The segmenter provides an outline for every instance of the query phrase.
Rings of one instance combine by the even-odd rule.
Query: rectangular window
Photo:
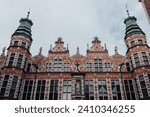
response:
[[[0,96],[4,96],[5,95],[5,91],[9,80],[9,75],[5,75],[4,79],[1,90],[0,95]]]
[[[143,97],[146,98],[148,97],[148,94],[146,85],[145,80],[143,75],[141,75],[140,77],[139,75],[139,80],[141,89],[143,94]]]
[[[22,99],[25,100],[31,100],[32,95],[33,81],[34,80],[26,80],[25,83],[23,94],[23,95]]]
[[[72,86],[70,85],[72,85],[72,81],[70,80],[64,80],[63,83],[63,100],[71,100],[71,90]]]
[[[52,63],[47,63],[46,66],[46,72],[52,72]]]
[[[18,41],[15,41],[14,44],[14,46],[18,46]]]
[[[124,80],[124,84],[125,92],[127,100],[135,100],[135,94],[132,80]]]
[[[10,98],[14,98],[14,95],[15,93],[18,80],[18,76],[14,76],[11,86],[10,92],[9,95]]]
[[[70,64],[68,63],[64,63],[64,71],[66,72],[71,70],[69,70],[70,68]]]
[[[103,71],[102,60],[103,59],[94,59],[95,71],[96,72],[102,72]]]
[[[107,87],[107,85],[106,80],[100,80],[99,79],[98,84],[99,98],[101,100],[108,100]]]
[[[49,100],[57,100],[58,96],[58,80],[51,80],[50,86],[50,90],[49,93],[50,91],[49,96]]]
[[[137,67],[141,66],[140,65],[140,62],[138,54],[136,54],[138,53],[134,54],[134,58],[136,66]]]
[[[121,100],[122,99],[121,96],[120,85],[118,80],[112,80],[111,83],[112,92],[113,100]]]
[[[92,63],[87,63],[87,70],[88,72],[92,72]]]
[[[15,56],[15,53],[11,53],[9,61],[8,66],[12,67]]]
[[[16,66],[17,68],[21,68],[23,57],[23,55],[19,54]]]
[[[26,45],[26,44],[27,43],[22,42],[22,45],[21,45],[24,49]]]
[[[36,100],[43,100],[44,99],[45,87],[46,81],[44,80],[38,80],[38,82],[36,94]]]
[[[147,56],[146,52],[142,52],[142,54],[144,65],[149,65],[148,57]]]
[[[55,59],[54,64],[54,71],[57,72],[61,72],[62,70],[62,59]]]
[[[143,44],[143,41],[142,40],[138,40],[138,44]]]
[[[133,40],[131,43],[131,47],[135,45],[135,42]]]
[[[105,71],[107,72],[111,71],[111,67],[110,63],[105,63]]]
[[[27,68],[27,72],[30,72],[31,64],[32,63],[28,63]]]
[[[94,90],[93,81],[91,80],[86,80],[85,83],[85,100],[94,100]]]

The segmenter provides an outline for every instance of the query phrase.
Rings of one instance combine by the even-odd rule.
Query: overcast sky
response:
[[[54,47],[54,43],[60,35],[62,37],[64,42],[65,42],[65,46],[69,44],[70,51],[70,55],[75,54],[77,46],[79,46],[81,54],[86,55],[87,43],[91,46],[91,42],[94,36],[98,36],[102,42],[102,44],[106,43],[110,55],[114,55],[114,46],[118,46],[119,52],[125,56],[126,48],[124,41],[125,25],[122,23],[127,16],[125,6],[125,0],[0,0],[0,47],[1,51],[4,46],[8,47],[10,42],[10,38],[19,25],[20,18],[26,17],[29,8],[30,6],[31,12],[30,17],[34,24],[32,28],[33,41],[31,49],[31,52],[34,57],[39,51],[39,49],[42,45],[43,51],[42,51],[43,55],[47,56],[51,43]],[[150,26],[148,22],[144,11],[141,3],[138,3],[138,0],[127,0],[131,16],[133,15],[137,17],[138,21],[137,21],[140,26],[147,36],[148,43],[150,44]]]

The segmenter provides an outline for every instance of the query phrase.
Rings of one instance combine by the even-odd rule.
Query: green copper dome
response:
[[[21,18],[20,20],[20,24],[16,31],[14,32],[12,36],[19,36],[20,35],[25,37],[31,40],[32,41],[31,27],[33,24],[32,20],[29,19],[29,12],[28,15],[26,18]]]
[[[145,36],[145,34],[138,25],[136,21],[137,21],[137,18],[133,16],[127,16],[129,17],[125,19],[124,22],[124,23],[126,26],[125,38],[123,39],[128,39],[126,38],[135,34],[144,34]]]

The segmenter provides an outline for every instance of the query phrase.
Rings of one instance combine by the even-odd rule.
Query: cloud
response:
[[[79,46],[82,54],[86,55],[86,47],[88,42],[91,46],[91,42],[94,36],[99,36],[103,44],[106,43],[109,51],[110,55],[114,54],[114,46],[117,45],[119,49],[120,53],[125,55],[126,49],[124,42],[125,24],[124,26],[123,21],[127,16],[125,10],[125,5],[124,0],[110,0],[108,3],[108,0],[37,0],[4,0],[0,0],[0,8],[2,9],[0,12],[1,17],[0,28],[0,41],[1,41],[0,45],[1,49],[4,46],[9,46],[11,34],[15,31],[19,24],[18,22],[21,17],[26,17],[27,11],[31,6],[31,13],[30,17],[34,23],[33,28],[32,26],[33,42],[31,52],[35,56],[38,52],[40,47],[43,46],[43,53],[46,57],[51,43],[54,47],[54,42],[56,41],[57,37],[61,36],[65,42],[65,46],[69,43],[70,51],[71,56],[76,53],[76,47]],[[138,22],[140,26],[147,35],[148,39],[150,36],[148,32],[150,29],[150,27],[148,23],[143,9],[140,3],[137,2],[137,0],[129,1],[129,7],[131,15],[135,15],[138,19]]]

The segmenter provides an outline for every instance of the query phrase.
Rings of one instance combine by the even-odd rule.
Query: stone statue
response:
[[[80,94],[80,81],[77,81],[75,85],[76,94]]]
[[[77,72],[80,72],[79,68],[80,64],[78,63],[74,65],[76,65],[76,68]]]

